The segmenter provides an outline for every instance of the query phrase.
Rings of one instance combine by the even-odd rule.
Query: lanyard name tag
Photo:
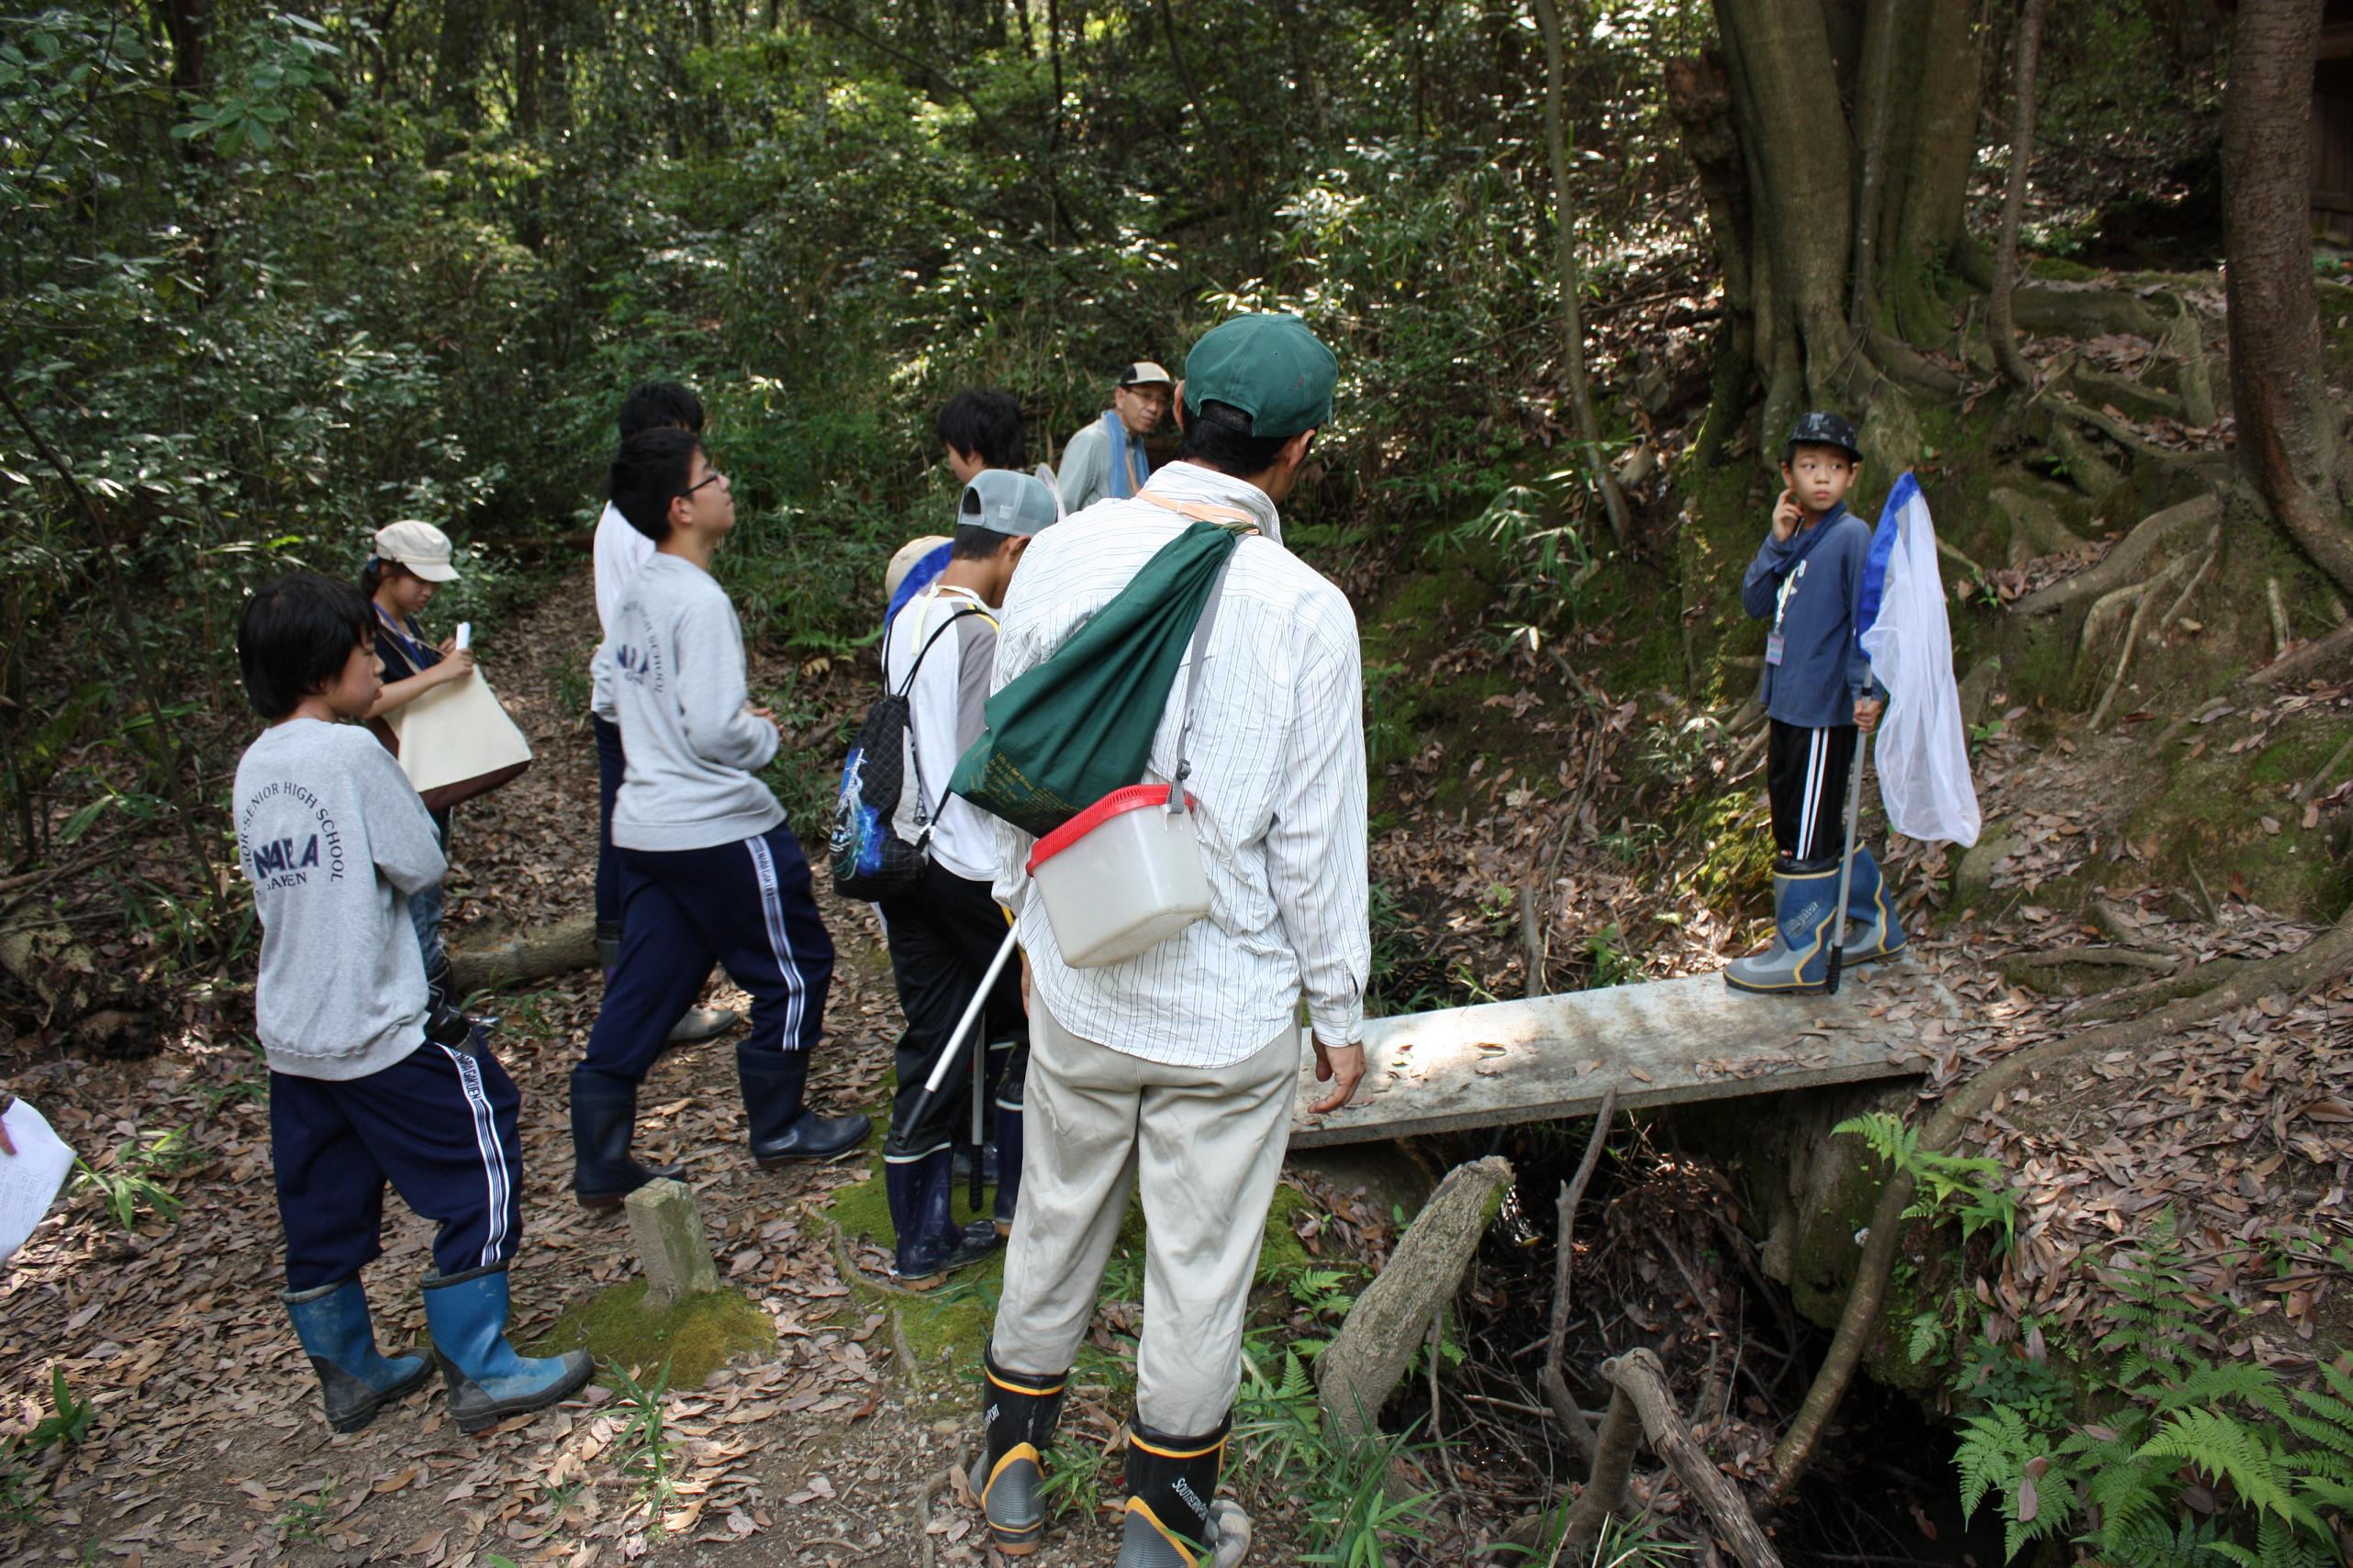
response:
[[[1768,634],[1764,657],[1765,663],[1768,666],[1779,667],[1783,662],[1785,647],[1784,638],[1779,631]]]

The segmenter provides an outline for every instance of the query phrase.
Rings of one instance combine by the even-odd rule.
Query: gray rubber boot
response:
[[[1756,993],[1802,994],[1821,991],[1826,986],[1832,924],[1834,917],[1840,865],[1834,860],[1823,870],[1775,870],[1776,934],[1772,944],[1759,953],[1734,961],[1723,973],[1727,984],[1735,989]]]

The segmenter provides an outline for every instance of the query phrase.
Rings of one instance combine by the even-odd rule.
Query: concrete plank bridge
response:
[[[1915,1043],[1932,1019],[1958,1020],[1957,1000],[1917,965],[1900,959],[1847,973],[1837,995],[1771,996],[1734,993],[1716,973],[1374,1019],[1367,1023],[1366,1079],[1352,1104],[1326,1117],[1296,1117],[1291,1146],[1304,1148],[1592,1115],[1614,1084],[1619,1109],[1775,1093],[1816,1085],[1917,1076],[1928,1064]],[[1314,1083],[1311,1059],[1303,1066],[1299,1104],[1304,1106],[1329,1092]]]

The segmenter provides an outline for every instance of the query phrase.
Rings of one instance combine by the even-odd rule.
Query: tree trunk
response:
[[[1601,494],[1612,539],[1622,550],[1631,542],[1632,524],[1626,499],[1601,451],[1585,352],[1581,306],[1581,278],[1568,179],[1565,105],[1565,45],[1562,20],[1556,0],[1534,0],[1534,8],[1545,39],[1547,63],[1545,128],[1554,194],[1559,287],[1562,300],[1564,367],[1571,399],[1573,417],[1592,482]]]
[[[1993,355],[2002,373],[2016,385],[2032,391],[2035,378],[2018,350],[2012,306],[2012,294],[2017,280],[2017,238],[2033,149],[2037,58],[2047,0],[2025,0],[2016,42],[2015,101],[2010,167],[1994,264],[1994,281],[1989,306],[1989,329]]]
[[[1958,0],[1885,0],[1867,10],[1846,0],[1714,0],[1728,113],[1708,113],[1717,72],[1707,56],[1669,68],[1669,97],[1707,197],[1710,224],[1726,264],[1726,345],[1746,339],[1748,362],[1764,389],[1765,452],[1804,405],[1831,406],[1862,417],[1871,400],[1892,391],[1881,369],[1910,387],[1948,396],[1957,383],[1905,345],[1946,339],[1954,322],[1940,286],[1964,235],[1966,184],[1975,141],[1979,42],[1971,7]],[[1701,439],[1705,451],[1723,434],[1720,409]],[[1737,145],[1734,160],[1719,145],[1727,128]],[[1735,183],[1747,196],[1745,218],[1732,197]],[[1854,103],[1861,132],[1841,106]],[[1734,378],[1720,374],[1719,397]]]
[[[2235,28],[2223,126],[2223,187],[2231,379],[2240,465],[2298,545],[2340,587],[2353,592],[2353,532],[2346,525],[2341,424],[2325,381],[2317,296],[2310,261],[2311,106],[2314,54],[2324,0],[2241,0]]]

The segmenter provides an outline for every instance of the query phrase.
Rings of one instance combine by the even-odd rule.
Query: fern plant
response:
[[[2111,1269],[2110,1330],[2098,1343],[2117,1357],[2113,1390],[2123,1400],[2102,1421],[2070,1428],[2059,1405],[2015,1387],[1987,1385],[1988,1407],[1968,1418],[1956,1459],[1965,1515],[1998,1495],[2009,1554],[2082,1521],[2078,1540],[2116,1568],[2313,1568],[2340,1561],[2336,1527],[2325,1510],[2353,1516],[2353,1372],[2324,1365],[2324,1388],[2285,1390],[2270,1369],[2248,1362],[2211,1362],[2170,1210],[2158,1214],[2136,1256]],[[2184,1496],[2194,1479],[2230,1510],[2207,1520],[2191,1517]],[[1979,1358],[2002,1352],[1979,1340]]]
[[[2014,1241],[2017,1201],[2002,1184],[2002,1169],[1991,1158],[1960,1156],[1918,1147],[1918,1131],[1890,1113],[1875,1112],[1838,1123],[1833,1133],[1857,1135],[1899,1173],[1913,1179],[1917,1195],[1903,1216],[1936,1221],[1948,1217],[1959,1220],[1965,1244],[1981,1230],[1996,1232],[1996,1254],[2006,1253]]]

